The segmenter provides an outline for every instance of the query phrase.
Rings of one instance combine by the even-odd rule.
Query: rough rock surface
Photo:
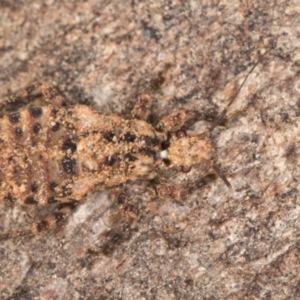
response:
[[[172,110],[180,108],[195,109],[210,113],[220,113],[254,65],[266,53],[250,75],[230,109],[228,127],[217,127],[213,134],[217,162],[232,184],[231,190],[218,178],[206,184],[182,203],[163,202],[154,198],[140,182],[126,187],[138,217],[134,229],[130,228],[128,234],[118,238],[109,255],[100,255],[98,250],[110,225],[107,221],[114,197],[109,191],[93,194],[78,208],[63,227],[43,235],[0,241],[0,299],[275,299],[300,299],[300,246],[299,241],[300,217],[300,199],[298,189],[300,175],[299,154],[300,130],[298,118],[300,114],[300,38],[300,7],[298,1],[226,1],[117,1],[58,1],[2,0],[0,4],[0,99],[39,78],[57,87],[70,103],[94,103],[101,112],[113,111],[127,116],[139,94],[146,92],[154,96],[153,119],[158,119]],[[49,208],[13,207],[0,203],[0,228],[2,232],[23,228],[47,214]],[[194,125],[194,130],[208,126],[204,121]]]

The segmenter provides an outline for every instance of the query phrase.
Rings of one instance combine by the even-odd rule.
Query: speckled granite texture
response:
[[[181,203],[162,202],[150,195],[140,183],[129,185],[127,189],[138,217],[133,229],[124,237],[120,238],[109,256],[97,254],[109,225],[108,216],[114,196],[109,191],[92,194],[74,213],[64,227],[40,236],[0,241],[0,299],[7,299],[190,299],[300,299],[300,199],[298,185],[300,178],[299,151],[300,135],[300,1],[136,1],[107,0],[99,1],[45,1],[0,0],[0,98],[27,85],[35,79],[42,79],[57,87],[70,103],[93,103],[102,112],[113,111],[127,116],[139,94],[147,92],[155,98],[153,113],[154,120],[177,108],[195,109],[219,114],[262,53],[266,53],[262,60],[251,74],[229,111],[232,120],[227,127],[217,128],[212,135],[218,164],[226,174],[232,185],[231,190],[218,178],[200,188],[188,199]],[[0,230],[4,232],[26,226],[48,213],[48,208],[27,208],[13,207],[0,203]],[[193,126],[196,131],[209,125],[204,121]]]

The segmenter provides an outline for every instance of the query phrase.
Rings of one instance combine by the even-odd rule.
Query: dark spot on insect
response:
[[[41,124],[39,123],[35,123],[33,127],[34,134],[35,132],[36,134],[39,133],[39,132],[41,128]]]
[[[35,205],[39,203],[32,197],[30,196],[26,198],[24,202],[26,204],[31,205]]]
[[[54,214],[55,219],[57,223],[58,223],[64,220],[66,216],[66,214],[59,212],[58,212]]]
[[[105,163],[108,167],[109,166],[113,166],[116,162],[118,159],[119,158],[115,155],[107,157],[106,156]]]
[[[8,115],[9,121],[13,124],[15,124],[19,122],[20,118],[20,113],[16,112],[14,113],[12,113]]]
[[[142,139],[143,140],[145,141],[146,146],[155,146],[159,145],[160,142],[158,138],[157,137],[143,136]]]
[[[49,204],[53,204],[59,202],[54,198],[56,197],[51,196],[53,197],[49,197],[47,201]]]
[[[163,141],[161,144],[161,149],[164,150],[168,149],[170,145],[170,141],[166,140],[167,141]]]
[[[176,134],[177,138],[183,138],[187,136],[187,135],[186,131],[182,130],[179,130]]]
[[[54,191],[57,186],[57,183],[53,181],[49,184],[49,187],[52,192],[53,191]]]
[[[39,232],[44,231],[42,230],[47,230],[49,227],[49,222],[47,220],[43,220],[41,221],[37,224],[36,225],[36,231]]]
[[[36,193],[38,190],[38,184],[35,182],[34,181],[31,185],[31,191],[32,193]]]
[[[29,110],[30,115],[34,118],[38,118],[42,115],[43,111],[41,107],[30,107]]]
[[[183,173],[187,173],[190,172],[191,168],[191,166],[182,166],[181,169]]]
[[[18,126],[15,130],[15,132],[16,136],[21,137],[22,137],[23,133],[22,129],[19,127]]]
[[[63,159],[62,164],[64,169],[67,174],[76,174],[76,160],[71,158],[67,156]]]
[[[58,107],[54,107],[52,110],[52,115],[55,117],[57,114],[59,110],[59,108]]]
[[[102,134],[103,138],[105,138],[108,142],[112,142],[115,135],[114,132],[110,131],[108,131],[103,133]]]
[[[77,147],[76,143],[71,139],[69,137],[63,144],[62,148],[64,151],[71,150],[72,154],[73,153],[76,151]]]
[[[131,132],[127,132],[124,137],[124,140],[129,143],[134,142],[136,138],[136,137],[135,135],[130,133]]]
[[[138,158],[130,153],[126,153],[124,156],[124,158],[129,160],[131,162],[138,160]]]
[[[60,123],[56,122],[52,127],[53,128],[51,128],[53,132],[57,132],[60,128]]]
[[[156,153],[152,149],[148,148],[142,148],[139,150],[139,154],[140,153],[143,155],[147,156],[152,157],[154,158]]]
[[[169,159],[163,159],[163,161],[166,166],[170,166],[171,162]]]

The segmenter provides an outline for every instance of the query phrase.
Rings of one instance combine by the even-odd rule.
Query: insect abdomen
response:
[[[0,200],[18,201],[21,204],[39,204],[43,205],[56,202],[55,195],[55,187],[76,173],[76,166],[71,163],[75,160],[72,157],[76,146],[73,140],[75,136],[72,128],[72,124],[66,124],[62,121],[62,116],[66,113],[65,109],[58,109],[51,106],[46,107],[31,107],[19,112],[12,113],[0,120],[0,154],[1,158],[0,165]]]
[[[103,189],[118,185],[130,180],[135,180],[143,177],[152,178],[155,167],[155,154],[159,149],[161,140],[165,139],[164,134],[157,133],[152,126],[142,120],[125,120],[114,114],[106,115],[100,114],[85,105],[76,105],[69,108],[48,106],[29,108],[21,112],[11,114],[0,120],[0,153],[1,157],[0,168],[0,200],[5,199],[22,204],[36,204],[45,205],[57,202],[68,202],[81,201],[87,193],[95,189]]]

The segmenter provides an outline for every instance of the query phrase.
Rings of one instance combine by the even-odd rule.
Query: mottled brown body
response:
[[[41,93],[48,106],[29,107],[19,112],[7,113],[0,121],[0,201],[16,202],[22,205],[48,205],[57,203],[72,204],[82,201],[89,192],[117,187],[128,182],[143,180],[152,180],[158,198],[169,200],[182,200],[193,190],[206,182],[204,176],[212,172],[217,173],[228,187],[231,185],[215,164],[210,137],[212,130],[221,123],[227,111],[250,74],[259,62],[259,60],[252,68],[230,100],[227,106],[213,124],[209,130],[200,135],[188,136],[182,128],[189,123],[205,118],[199,111],[180,110],[165,117],[155,126],[146,122],[152,100],[149,95],[142,94],[132,111],[132,118],[124,119],[114,114],[102,114],[85,105],[63,106],[63,99],[49,84],[37,82],[10,98],[8,102],[15,103],[36,92]],[[51,228],[71,214],[71,205],[59,205],[54,213],[27,229],[1,234],[0,239],[38,233]],[[121,206],[126,219],[135,219],[136,213],[122,200]],[[117,233],[113,231],[107,249],[110,249],[123,227],[123,222],[119,222]],[[11,110],[1,106],[0,115]]]
[[[194,190],[208,172],[217,172],[229,187],[229,183],[215,165],[208,131],[201,135],[189,136],[181,128],[190,123],[205,117],[200,112],[189,110],[180,110],[166,116],[155,126],[146,122],[152,99],[146,94],[141,95],[132,111],[132,118],[125,119],[115,114],[102,114],[90,107],[83,105],[63,106],[63,98],[48,84],[38,82],[8,99],[13,104],[32,95],[38,96],[42,95],[47,105],[27,107],[20,111],[9,113],[12,109],[0,109],[7,112],[0,120],[0,201],[7,201],[24,205],[46,205],[57,204],[50,215],[26,229],[0,234],[0,240],[30,234],[34,234],[53,228],[71,214],[73,205],[86,199],[87,194],[96,190],[105,190],[131,182],[146,180],[151,181],[157,196],[165,200],[181,200]],[[117,208],[117,216],[122,215],[129,225],[137,215],[127,200]],[[123,221],[118,221],[115,230],[119,235],[124,229]],[[110,238],[107,247],[111,247]],[[112,241],[116,240],[113,233]]]
[[[19,112],[11,113],[0,120],[0,199],[25,204],[34,204],[45,205],[60,202],[73,202],[82,201],[90,191],[107,189],[125,182],[158,177],[168,169],[183,170],[197,164],[208,164],[211,159],[211,147],[208,138],[204,136],[189,137],[181,132],[177,134],[171,132],[172,128],[178,129],[186,120],[194,116],[192,112],[179,112],[163,119],[159,126],[167,131],[158,132],[153,126],[142,120],[134,119],[126,120],[117,115],[111,114],[104,115],[97,112],[88,106],[78,105],[66,108],[49,105],[42,107],[31,107]],[[175,198],[181,198],[179,193]]]

